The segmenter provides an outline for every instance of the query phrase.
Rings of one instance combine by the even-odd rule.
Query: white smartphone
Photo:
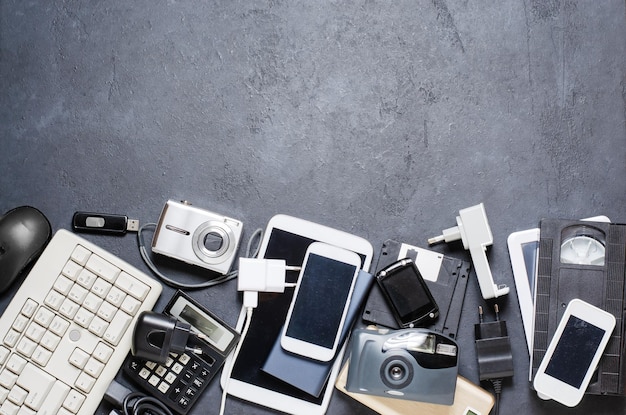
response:
[[[575,299],[570,301],[550,343],[533,381],[533,385],[541,399],[552,399],[569,407],[574,407],[581,401],[589,382],[615,327],[616,321],[613,315],[580,299]]]
[[[307,249],[281,336],[281,347],[287,351],[321,361],[330,361],[335,355],[356,279],[361,265],[361,258],[354,252],[321,242],[314,242]]]

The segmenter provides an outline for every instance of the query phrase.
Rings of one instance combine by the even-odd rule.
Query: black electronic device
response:
[[[37,257],[41,254],[51,238],[52,233],[51,226],[47,218],[38,209],[28,206],[21,206],[8,211],[0,219],[0,269],[2,273],[0,280],[0,293],[6,291],[15,280],[27,270]]]
[[[171,353],[163,364],[133,356],[129,354],[123,366],[123,371],[148,393],[157,398],[175,412],[181,415],[187,414],[200,395],[223,365],[227,356],[237,343],[240,336],[236,331],[221,320],[182,291],[177,292],[164,310],[164,314],[174,317],[190,325],[192,330],[202,334],[202,338],[195,336],[189,336],[188,349],[198,349],[202,353],[187,352],[179,354]]]
[[[378,272],[376,279],[391,308],[398,324],[403,328],[423,326],[428,325],[438,317],[439,309],[435,300],[413,260],[409,258],[404,258],[386,267]]]
[[[626,268],[626,225],[611,223],[556,219],[543,219],[540,224],[538,267],[536,284],[533,344],[532,375],[535,376],[565,311],[565,307],[572,299],[580,299],[612,314],[616,318],[617,323],[591,382],[586,390],[588,394],[624,395],[626,384],[626,362],[624,338],[624,321],[623,317]]]
[[[455,258],[430,250],[389,239],[384,242],[381,248],[376,270],[380,270],[403,258],[411,258],[417,267],[439,308],[439,318],[427,326],[430,328],[452,338],[456,338],[471,267],[470,262]],[[395,329],[401,328],[394,317],[390,306],[378,284],[374,284],[371,289],[364,308],[362,318],[365,322]]]

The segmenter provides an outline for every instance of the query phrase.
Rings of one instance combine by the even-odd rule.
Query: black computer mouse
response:
[[[10,286],[33,262],[41,253],[51,238],[51,226],[47,218],[36,208],[28,206],[21,206],[9,211],[0,218],[0,293],[5,292]]]

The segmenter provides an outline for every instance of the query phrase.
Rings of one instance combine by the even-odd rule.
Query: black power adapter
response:
[[[507,330],[506,322],[499,319],[499,308],[497,304],[494,307],[496,321],[484,322],[483,309],[479,305],[479,323],[475,325],[475,341],[480,381],[489,381],[493,386],[496,397],[494,412],[497,415],[499,410],[499,402],[503,378],[513,377],[513,360],[510,341]]]

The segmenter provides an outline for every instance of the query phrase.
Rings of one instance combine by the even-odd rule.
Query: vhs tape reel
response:
[[[590,303],[612,314],[616,319],[617,323],[610,340],[586,393],[595,394],[624,395],[625,380],[624,343],[624,325],[623,318],[625,306],[624,297],[626,270],[626,224],[619,224],[556,219],[542,219],[540,226],[539,254],[535,298],[534,333],[532,364],[532,372],[534,377],[568,303],[573,299],[577,298]]]

